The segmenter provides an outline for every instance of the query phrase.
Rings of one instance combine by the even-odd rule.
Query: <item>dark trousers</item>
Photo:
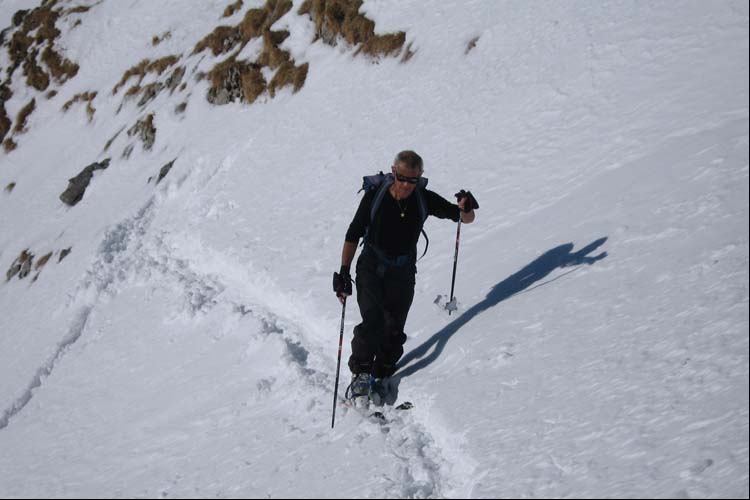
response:
[[[351,343],[352,353],[348,363],[351,373],[370,373],[377,378],[391,376],[395,371],[396,362],[403,354],[403,345],[407,339],[403,329],[413,300],[414,292],[416,268],[413,262],[400,266],[391,266],[383,264],[377,257],[365,253],[359,257],[356,268],[356,277],[357,299],[363,322],[354,327],[354,335]]]

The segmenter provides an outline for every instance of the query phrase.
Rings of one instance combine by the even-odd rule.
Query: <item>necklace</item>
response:
[[[400,214],[400,215],[402,219],[405,218],[405,214],[406,210],[408,207],[408,203],[407,201],[407,205],[403,207],[401,205],[400,200],[396,199],[397,204],[401,213]]]

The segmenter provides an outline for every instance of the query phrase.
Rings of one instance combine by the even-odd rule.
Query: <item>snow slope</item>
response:
[[[15,151],[0,155],[0,187],[16,182],[14,190],[0,192],[0,269],[7,270],[24,248],[39,256],[71,247],[71,254],[58,264],[57,253],[35,280],[14,278],[0,285],[0,491],[3,497],[730,497],[748,497],[748,5],[744,2],[534,2],[366,0],[362,8],[382,33],[404,30],[414,57],[367,60],[349,47],[312,43],[315,25],[294,8],[273,26],[291,32],[284,44],[297,61],[311,64],[304,87],[248,104],[209,105],[205,83],[192,77],[180,97],[162,93],[144,109],[110,94],[122,73],[142,59],[189,53],[197,41],[219,24],[228,1],[106,1],[79,16],[83,23],[63,31],[60,46],[82,69],[51,100],[15,80],[7,114],[12,117],[33,96],[39,102]],[[330,426],[341,308],[329,288],[363,176],[386,168],[401,149],[414,149],[424,157],[431,188],[449,199],[461,188],[471,189],[481,205],[475,224],[462,226],[456,292],[462,308],[450,317],[433,305],[436,295],[449,293],[456,227],[447,221],[429,219],[430,251],[418,266],[416,295],[406,329],[409,337],[397,378],[398,400],[417,404],[409,413],[386,409],[391,421],[383,427],[339,406],[334,430]],[[103,144],[148,112],[154,112],[157,136],[151,152],[137,146],[128,160],[119,155],[129,141],[123,132],[104,153]],[[81,203],[69,208],[58,199],[68,180],[88,164],[108,157],[112,165],[96,173]],[[98,89],[90,124],[82,106],[60,111],[73,94]],[[7,27],[15,11],[37,2],[2,0],[0,20]],[[345,356],[359,313],[352,299],[347,307]],[[204,71],[221,58],[192,56],[188,67]],[[158,186],[148,180],[176,157],[174,167]],[[153,47],[152,37],[168,31],[172,36]],[[185,100],[185,114],[172,111]]]

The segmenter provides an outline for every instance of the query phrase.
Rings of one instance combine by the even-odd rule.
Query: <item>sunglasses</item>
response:
[[[412,177],[404,176],[395,171],[394,173],[396,178],[398,181],[407,183],[412,184],[417,184],[421,178],[417,177]]]

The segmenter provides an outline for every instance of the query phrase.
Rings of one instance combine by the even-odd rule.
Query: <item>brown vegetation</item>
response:
[[[26,126],[27,120],[36,107],[36,102],[33,98],[29,103],[24,106],[19,112],[17,116],[16,123],[13,130],[14,133],[19,134],[23,133],[27,131]]]
[[[35,275],[32,279],[32,283],[37,280],[42,270],[56,252],[51,251],[39,259],[38,262],[34,263],[35,255],[27,248],[21,252],[19,256],[14,261],[6,272],[6,282],[17,276],[19,280],[27,277],[33,270],[37,271]],[[71,252],[71,247],[60,251],[60,255],[58,263]]]
[[[215,56],[231,51],[240,41],[242,37],[238,27],[224,26],[219,26],[211,33],[198,42],[193,50],[193,54],[199,53],[209,47]]]
[[[156,46],[165,40],[171,38],[171,32],[168,31],[159,36],[153,36],[152,41],[152,46]]]
[[[223,14],[223,17],[228,17],[232,16],[235,12],[241,8],[243,4],[243,0],[236,0],[234,3],[227,6]]]
[[[53,76],[58,83],[63,84],[69,79],[75,77],[79,69],[79,66],[67,59],[62,58],[62,56],[47,46],[42,53],[42,59],[49,68]]]
[[[136,135],[142,142],[145,150],[151,150],[155,141],[156,129],[153,122],[154,114],[151,113],[139,121],[132,127],[128,131],[128,135],[132,136]]]
[[[375,23],[358,12],[363,0],[305,0],[298,11],[300,15],[308,14],[315,23],[317,38],[332,46],[337,44],[339,38],[343,38],[347,43],[353,46],[359,45],[356,54],[362,52],[371,57],[376,57],[394,55],[400,52],[405,41],[405,32],[400,32],[382,35],[376,35],[374,31]]]
[[[62,106],[63,111],[67,112],[73,104],[77,103],[82,101],[87,103],[86,110],[89,120],[89,122],[92,121],[96,110],[92,105],[93,99],[97,96],[97,92],[93,91],[91,92],[86,92],[77,94]]]
[[[160,76],[167,68],[175,64],[180,60],[180,56],[170,55],[151,62],[149,59],[144,59],[134,66],[128,69],[123,75],[120,81],[113,89],[112,94],[116,94],[119,90],[131,77],[135,76],[139,78],[137,85],[140,85],[145,77],[149,73],[155,73]]]
[[[49,253],[40,258],[38,262],[36,264],[34,268],[38,270],[45,266],[53,254],[53,252],[49,252]]]
[[[60,86],[78,73],[78,65],[64,57],[55,50],[55,42],[61,32],[55,25],[61,17],[69,13],[83,12],[82,8],[73,8],[64,13],[57,0],[43,0],[38,8],[17,11],[12,18],[13,27],[3,31],[3,37],[9,32],[9,40],[1,46],[7,51],[9,62],[5,68],[6,79],[0,86],[0,139],[6,152],[13,150],[17,144],[6,135],[11,131],[11,123],[4,103],[11,97],[10,88],[15,71],[20,68],[27,85],[41,92],[48,91],[46,95],[48,99],[54,96],[54,89],[47,91],[53,81]],[[22,133],[25,129],[26,120],[35,107],[35,101],[31,102],[20,111],[13,133]]]
[[[305,82],[309,66],[309,64],[305,63],[300,66],[296,66],[291,62],[284,62],[274,76],[268,86],[271,97],[275,97],[277,89],[289,85],[293,85],[293,92],[297,92],[301,89]]]
[[[4,139],[6,135],[11,129],[12,123],[7,114],[7,111],[5,107],[5,102],[11,98],[13,94],[9,87],[9,86],[2,84],[0,86],[0,142]]]
[[[271,27],[293,8],[291,0],[267,0],[263,7],[248,10],[239,24],[234,26],[220,26],[196,45],[193,53],[199,53],[209,48],[214,55],[219,55],[234,51],[228,58],[218,63],[205,76],[212,82],[207,97],[212,104],[223,104],[234,101],[253,102],[267,90],[273,98],[278,89],[287,85],[293,86],[295,92],[302,88],[309,68],[308,64],[297,66],[288,51],[281,49],[280,45],[288,38],[289,32],[285,30],[272,31]],[[256,61],[241,61],[236,58],[248,42],[257,38],[262,38],[262,50]],[[267,83],[262,71],[263,67],[276,71],[270,83]],[[234,4],[238,9],[241,3]],[[197,75],[201,80],[204,75]]]
[[[17,275],[22,279],[26,277],[30,273],[34,255],[27,249],[22,251],[12,264],[6,273],[6,281],[8,281]]]
[[[71,8],[64,12],[64,15],[68,15],[72,14],[83,13],[88,12],[91,8],[93,6],[77,6]]]
[[[54,50],[54,42],[61,33],[56,24],[61,15],[61,10],[52,10],[58,1],[43,1],[40,6],[32,10],[18,11],[13,17],[13,25],[18,28],[13,34],[7,48],[10,59],[10,64],[6,70],[9,77],[18,67],[22,67],[24,75],[27,79],[27,84],[40,91],[46,90],[50,84],[50,73],[57,83],[63,83],[77,74],[78,66],[65,58]],[[49,74],[42,67],[37,59],[41,51],[41,60],[47,67]]]
[[[165,82],[165,86],[170,90],[171,95],[180,83],[181,83],[187,68],[181,66],[176,68]]]

